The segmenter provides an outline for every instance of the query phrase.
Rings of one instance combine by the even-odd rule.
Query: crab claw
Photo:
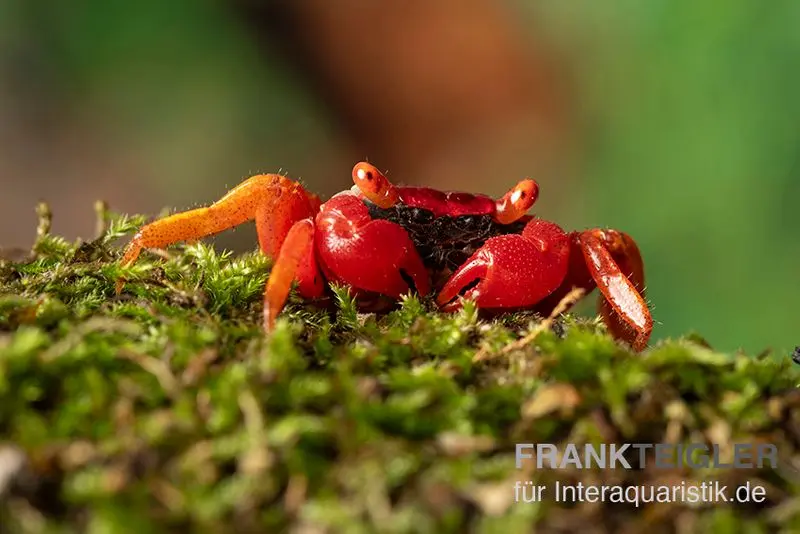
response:
[[[427,271],[411,239],[401,226],[385,220],[374,220],[370,217],[368,209],[358,197],[349,193],[343,193],[329,199],[317,216],[317,226],[316,243],[320,265],[329,281],[345,283],[355,289],[397,298],[413,289],[423,296],[430,292],[430,283]]]
[[[534,218],[526,225],[521,234],[503,235],[488,239],[482,247],[454,273],[438,294],[437,303],[446,311],[454,311],[461,306],[459,297],[465,297],[475,301],[479,308],[515,308],[532,306],[546,297],[560,286],[567,272],[569,255],[569,239],[563,230],[554,223]]]

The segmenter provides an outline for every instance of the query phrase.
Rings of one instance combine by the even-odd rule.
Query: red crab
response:
[[[610,332],[639,351],[646,347],[652,328],[652,319],[644,298],[643,264],[638,247],[630,236],[620,231],[597,229],[566,233],[554,223],[525,214],[538,198],[538,185],[531,179],[522,180],[498,201],[484,195],[441,191],[424,187],[396,187],[373,165],[361,162],[351,172],[355,185],[324,203],[298,183],[276,173],[250,177],[211,206],[172,215],[142,227],[126,249],[120,264],[131,265],[145,248],[160,248],[179,241],[196,240],[254,219],[261,251],[275,260],[265,288],[264,327],[270,332],[295,280],[301,297],[317,300],[326,293],[326,281],[349,285],[363,307],[376,298],[395,299],[414,289],[422,296],[437,291],[436,302],[445,312],[459,309],[462,297],[470,298],[482,309],[498,311],[527,308],[548,314],[572,288],[600,289],[599,310]]]

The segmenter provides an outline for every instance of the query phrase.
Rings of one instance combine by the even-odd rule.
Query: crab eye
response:
[[[352,175],[355,184],[366,198],[383,209],[393,206],[398,199],[396,190],[383,173],[374,166],[365,162],[360,162],[353,169]]]
[[[538,197],[538,185],[534,180],[526,179],[520,182],[513,188],[501,199],[497,201],[495,219],[502,224],[509,224],[523,217],[535,202]]]

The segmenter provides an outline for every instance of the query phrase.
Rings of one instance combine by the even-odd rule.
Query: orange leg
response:
[[[595,229],[580,233],[578,238],[588,270],[602,294],[599,303],[600,312],[609,330],[614,336],[629,342],[634,350],[641,351],[646,347],[652,331],[653,321],[645,299],[644,272],[642,259],[638,247],[630,236],[620,231]]]
[[[256,218],[256,223],[261,250],[272,257],[276,254],[293,222],[316,213],[320,203],[317,197],[306,192],[301,185],[282,176],[274,174],[254,175],[230,191],[222,198],[210,206],[171,215],[142,227],[127,247],[120,262],[123,267],[134,263],[143,249],[164,247],[181,241],[194,240],[218,233]],[[117,282],[117,294],[121,291],[124,281]]]
[[[298,280],[299,284],[299,291],[302,296],[309,298],[321,296],[324,290],[323,278],[317,266],[314,249],[314,237],[315,227],[313,218],[307,218],[294,223],[285,238],[276,259],[266,285],[264,297],[264,328],[268,332],[273,329],[276,317],[280,312],[285,304],[293,281]]]

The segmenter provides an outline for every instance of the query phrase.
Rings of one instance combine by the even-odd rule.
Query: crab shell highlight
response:
[[[413,290],[424,296],[436,291],[436,302],[445,312],[459,309],[462,296],[473,300],[480,309],[498,311],[532,309],[548,315],[565,295],[578,286],[588,292],[599,288],[599,312],[612,335],[638,351],[645,349],[652,330],[652,319],[644,297],[644,271],[640,251],[631,236],[616,230],[596,229],[567,233],[556,224],[526,214],[538,197],[539,186],[531,179],[522,180],[498,201],[481,194],[440,191],[432,188],[394,186],[375,166],[361,161],[353,169],[354,186],[323,203],[300,184],[278,174],[264,174],[250,177],[210,206],[172,215],[143,226],[125,249],[120,265],[131,265],[145,248],[161,248],[180,241],[197,240],[254,219],[261,251],[275,260],[264,294],[264,329],[270,332],[295,280],[299,294],[308,300],[324,297],[328,281],[348,285],[361,303],[376,297],[395,299]],[[125,282],[117,282],[118,294]]]

